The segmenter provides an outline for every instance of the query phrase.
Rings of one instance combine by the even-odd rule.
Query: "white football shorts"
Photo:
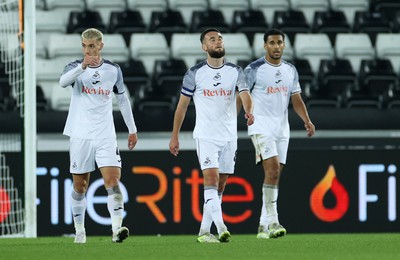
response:
[[[260,134],[251,135],[251,139],[253,143],[255,150],[256,164],[260,164],[263,160],[268,159],[277,155],[281,164],[286,164],[287,154],[289,142],[289,139],[274,140],[264,135]]]
[[[199,162],[201,170],[212,168],[218,168],[220,173],[229,174],[233,174],[235,166],[237,149],[237,141],[220,141],[212,140],[196,139],[196,149]]]
[[[97,163],[98,168],[110,166],[119,167],[121,168],[121,159],[116,139],[115,138],[99,139],[86,139],[70,138],[70,172],[74,174],[81,174],[91,172],[95,170],[95,163]]]

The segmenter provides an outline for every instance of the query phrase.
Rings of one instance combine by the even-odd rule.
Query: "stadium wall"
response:
[[[375,137],[373,133],[364,138],[361,133],[357,138],[355,132],[332,137],[332,133],[324,132],[312,139],[303,138],[304,132],[294,131],[287,162],[281,181],[278,205],[280,221],[290,233],[322,233],[367,232],[399,232],[398,217],[398,191],[400,187],[397,181],[400,164],[398,155],[400,150],[399,132],[391,132]],[[133,234],[142,235],[163,234],[197,234],[201,217],[203,196],[201,175],[190,133],[182,133],[182,150],[177,159],[168,153],[168,132],[158,136],[142,134],[136,152],[127,152],[125,136],[117,136],[123,161],[122,190],[125,196],[125,224],[131,228]],[[37,174],[38,236],[57,236],[74,233],[69,205],[69,199],[72,183],[69,172],[68,142],[66,138],[38,135]],[[235,175],[230,178],[224,197],[223,209],[225,220],[232,233],[257,233],[261,202],[262,169],[254,164],[253,148],[245,133],[240,133],[239,145]],[[100,175],[97,170],[92,176],[88,194],[88,207],[86,219],[87,232],[91,235],[108,235],[110,231],[110,221],[106,207],[106,195]],[[20,157],[17,152],[6,153],[11,171],[22,172]]]

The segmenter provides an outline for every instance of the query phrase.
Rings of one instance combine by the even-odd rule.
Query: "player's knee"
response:
[[[204,179],[204,185],[207,186],[217,186],[215,187],[219,186],[219,182],[218,177],[217,175],[208,175],[203,177]]]
[[[104,179],[104,184],[106,188],[107,189],[111,187],[115,187],[119,186],[119,178],[117,177],[111,177]]]

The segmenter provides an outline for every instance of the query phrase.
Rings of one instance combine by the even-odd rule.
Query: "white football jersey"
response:
[[[205,61],[196,65],[188,70],[183,79],[183,84],[181,94],[193,98],[196,112],[196,121],[193,133],[193,138],[227,141],[237,140],[237,120],[236,97],[236,91],[250,91],[244,80],[244,76],[242,68],[232,63],[224,63],[220,68],[213,68]]]
[[[290,96],[294,94],[301,93],[298,74],[296,68],[290,63],[284,60],[278,65],[271,64],[263,57],[256,60],[247,66],[244,71],[246,81],[250,88],[254,105],[254,109],[253,113],[255,118],[254,124],[248,127],[248,135],[261,134],[265,135],[275,139],[288,139],[290,135],[290,129],[288,119],[288,107],[290,100]]]
[[[77,60],[68,64],[61,75],[60,82],[67,82],[75,78],[72,84],[72,93],[68,116],[63,134],[74,138],[87,139],[112,138],[116,136],[113,117],[112,100],[112,93],[121,94],[125,92],[125,89],[122,76],[122,72],[119,66],[111,61],[105,60],[97,67],[88,67],[84,71],[81,66],[83,60]]]

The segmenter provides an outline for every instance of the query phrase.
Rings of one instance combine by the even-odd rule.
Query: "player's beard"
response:
[[[282,53],[277,54],[279,53],[272,53],[269,55],[271,59],[276,60],[280,60],[282,56]]]
[[[209,54],[211,58],[217,58],[215,59],[221,58],[225,56],[225,49],[223,48],[220,50],[214,50],[216,51],[212,50],[208,51],[208,55]]]

